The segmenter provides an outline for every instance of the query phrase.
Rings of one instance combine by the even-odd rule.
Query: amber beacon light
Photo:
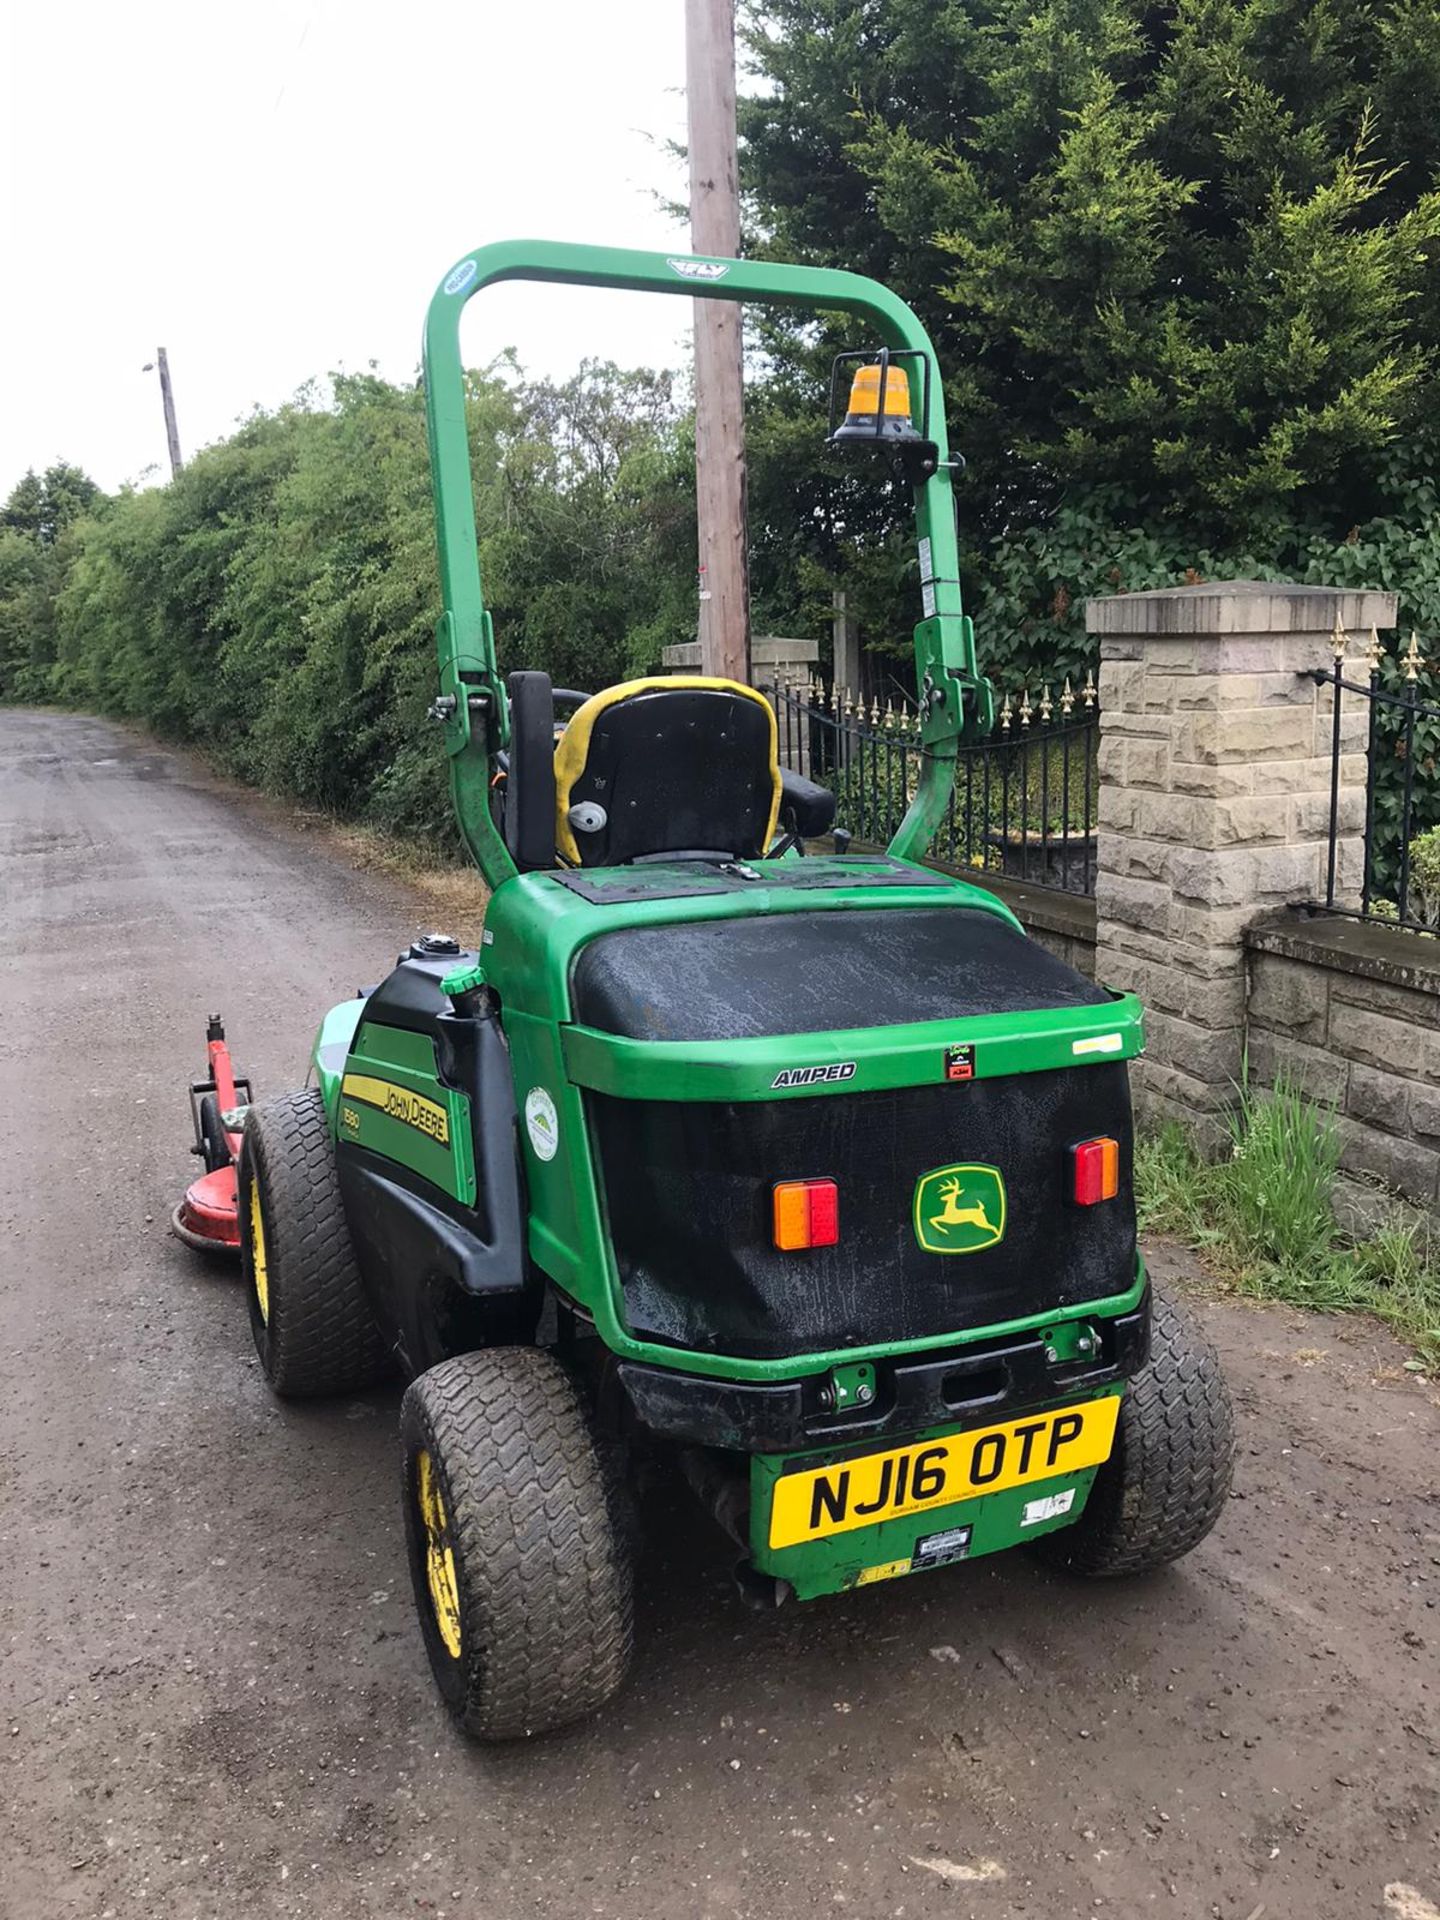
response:
[[[831,436],[832,445],[855,441],[900,440],[914,441],[920,438],[912,420],[909,378],[906,369],[891,362],[861,365],[854,373],[845,418]]]

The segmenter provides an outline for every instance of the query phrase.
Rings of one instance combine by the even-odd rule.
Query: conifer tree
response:
[[[1398,488],[1430,466],[1436,438],[1431,394],[1440,310],[1440,6],[1426,0],[1173,0],[765,0],[750,16],[751,89],[742,105],[743,167],[755,250],[875,273],[916,304],[932,330],[946,375],[952,438],[970,463],[963,512],[981,535],[1043,524],[1066,503],[1101,510],[1108,521],[1177,527],[1194,546],[1282,554],[1316,532],[1335,537],[1396,503]],[[767,330],[766,348],[782,362],[814,350],[814,337]]]

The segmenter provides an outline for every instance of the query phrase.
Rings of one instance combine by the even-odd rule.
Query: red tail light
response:
[[[834,1245],[838,1242],[838,1189],[833,1179],[808,1179],[777,1183],[773,1189],[773,1229],[775,1247],[785,1251]]]
[[[1076,1205],[1089,1206],[1111,1199],[1117,1194],[1119,1183],[1119,1146],[1115,1138],[1099,1137],[1079,1144],[1071,1149],[1073,1172],[1072,1196]]]

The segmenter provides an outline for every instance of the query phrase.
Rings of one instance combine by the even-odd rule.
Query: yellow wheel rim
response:
[[[252,1178],[250,1193],[249,1222],[250,1253],[253,1282],[262,1322],[268,1326],[269,1308],[267,1256],[258,1182]]]
[[[458,1659],[461,1653],[461,1632],[458,1584],[453,1550],[449,1541],[448,1524],[438,1476],[429,1452],[421,1449],[417,1459],[417,1497],[425,1535],[427,1581],[433,1615],[442,1640],[451,1656]]]

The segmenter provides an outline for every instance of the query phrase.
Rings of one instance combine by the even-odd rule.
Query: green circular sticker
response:
[[[553,1159],[558,1150],[558,1116],[555,1103],[546,1089],[538,1087],[530,1090],[526,1097],[524,1109],[527,1130],[531,1145],[538,1157],[546,1162]]]

